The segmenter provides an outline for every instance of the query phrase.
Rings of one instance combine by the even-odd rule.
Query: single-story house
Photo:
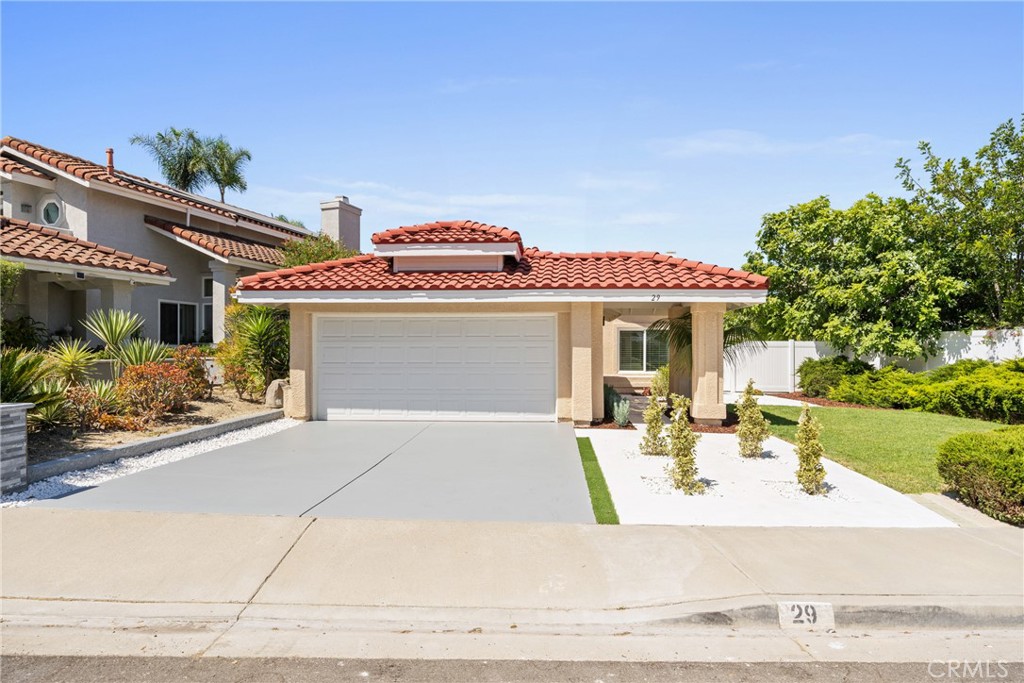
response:
[[[692,416],[702,423],[719,423],[727,416],[723,396],[723,317],[727,310],[763,303],[768,290],[766,277],[652,252],[554,253],[524,246],[518,231],[469,221],[444,221],[389,230],[372,235],[373,253],[347,259],[258,273],[239,279],[236,295],[239,302],[289,307],[291,322],[291,371],[285,398],[286,414],[297,419],[472,420],[590,421],[603,418],[606,323],[623,315],[657,318],[690,311],[694,325],[692,371],[688,387],[678,372],[672,378],[673,390],[693,397]]]
[[[222,340],[224,332],[224,309],[229,300],[229,290],[238,277],[281,267],[281,244],[311,234],[305,229],[270,216],[177,189],[114,167],[114,149],[107,149],[105,165],[18,138],[5,137],[0,140],[0,215],[20,224],[32,224],[111,252],[127,253],[164,266],[161,277],[105,277],[87,268],[44,272],[30,265],[12,304],[5,308],[5,317],[31,317],[52,334],[70,331],[74,336],[87,337],[80,323],[92,310],[112,307],[132,311],[144,319],[143,335],[171,344]],[[321,203],[322,232],[357,249],[361,210],[339,196]],[[20,261],[24,256],[4,253],[4,257]]]

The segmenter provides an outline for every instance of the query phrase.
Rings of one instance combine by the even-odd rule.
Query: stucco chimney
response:
[[[321,231],[335,240],[340,242],[350,249],[359,250],[360,246],[360,224],[362,209],[351,204],[347,196],[338,196],[333,199],[321,202]]]
[[[107,148],[106,153],[107,159],[106,170],[109,175],[114,173],[114,148]]]

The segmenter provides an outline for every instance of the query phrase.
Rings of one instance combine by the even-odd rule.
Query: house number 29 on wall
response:
[[[661,295],[659,294],[655,294],[651,296],[651,300],[652,302],[656,302],[660,300],[661,299]]]

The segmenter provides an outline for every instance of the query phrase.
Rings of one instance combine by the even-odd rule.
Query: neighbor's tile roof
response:
[[[528,248],[520,261],[506,257],[504,270],[494,272],[393,272],[389,259],[371,255],[363,255],[341,260],[265,272],[240,279],[239,290],[320,290],[353,291],[582,289],[743,289],[762,290],[767,288],[767,278],[742,271],[677,258],[652,252],[555,253]]]
[[[42,179],[51,180],[52,176],[43,173],[14,159],[8,158],[0,157],[0,171],[7,173],[18,173],[33,176]]]
[[[188,241],[202,248],[227,258],[240,258],[263,263],[274,266],[280,266],[283,262],[283,253],[274,246],[220,233],[215,233],[185,226],[147,215],[144,220],[147,224]]]
[[[373,234],[372,243],[383,245],[408,244],[428,244],[451,243],[455,244],[478,243],[509,243],[518,245],[522,252],[523,244],[519,233],[510,229],[466,220],[460,221],[443,221],[396,228]]]
[[[0,140],[0,145],[30,156],[42,163],[63,171],[84,180],[106,182],[130,190],[223,216],[236,221],[244,220],[294,236],[304,235],[308,232],[284,226],[267,216],[217,203],[202,197],[138,176],[116,169],[112,175],[105,166],[20,139],[8,136]]]
[[[4,256],[39,260],[170,277],[170,272],[164,265],[98,244],[79,239],[67,233],[18,219],[2,217],[0,221],[0,253]]]

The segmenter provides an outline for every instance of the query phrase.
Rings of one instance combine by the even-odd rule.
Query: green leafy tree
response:
[[[704,493],[705,483],[699,480],[696,462],[696,447],[701,435],[693,432],[689,420],[688,411],[690,403],[689,399],[672,393],[670,397],[673,407],[672,419],[669,429],[669,454],[673,459],[668,468],[668,472],[676,489],[680,489],[689,495]]]
[[[244,176],[245,165],[251,160],[251,153],[245,148],[233,148],[224,137],[220,137],[207,139],[203,141],[204,166],[206,174],[210,180],[219,190],[221,203],[225,201],[225,193],[227,189],[243,192],[247,189],[247,183]]]
[[[813,415],[809,406],[805,403],[799,418],[796,436],[797,444],[796,448],[799,464],[796,475],[799,483],[804,491],[810,495],[818,495],[825,492],[824,481],[826,473],[821,462],[824,455],[824,450],[820,442],[820,423]]]
[[[343,244],[322,233],[295,240],[289,240],[280,247],[283,254],[283,267],[288,267],[341,259],[357,255],[358,252],[348,248]]]
[[[833,208],[825,196],[763,217],[756,250],[748,253],[745,268],[770,277],[768,301],[746,314],[772,337],[822,340],[839,349],[849,349],[855,355],[881,354],[911,358],[935,353],[938,334],[944,330],[941,311],[961,294],[965,285],[949,273],[943,245],[930,241],[922,223],[923,207],[899,198],[884,199],[872,193],[845,210]]]
[[[206,142],[193,130],[188,128],[182,129],[171,127],[153,135],[135,135],[130,138],[130,144],[141,146],[148,150],[159,166],[162,176],[167,183],[175,188],[189,192],[197,192],[210,181]]]
[[[908,160],[902,158],[896,163],[904,187],[914,194],[914,201],[925,209],[924,220],[929,241],[944,248],[950,273],[964,285],[963,290],[943,307],[942,313],[947,329],[1024,325],[1024,119],[1023,115],[1019,130],[1011,118],[992,133],[989,143],[976,152],[974,159],[942,159],[934,153],[929,142],[920,142],[919,148],[923,161],[923,178],[916,177]]]
[[[763,443],[770,436],[769,423],[764,417],[760,409],[754,394],[754,383],[751,378],[746,386],[741,399],[736,406],[739,419],[737,434],[739,441],[739,448],[741,456],[750,458],[762,456],[763,451]]]
[[[646,427],[644,436],[640,448],[640,452],[647,455],[666,455],[668,451],[668,444],[663,433],[663,420],[664,408],[653,393],[649,398],[648,404],[643,412],[643,416]]]

